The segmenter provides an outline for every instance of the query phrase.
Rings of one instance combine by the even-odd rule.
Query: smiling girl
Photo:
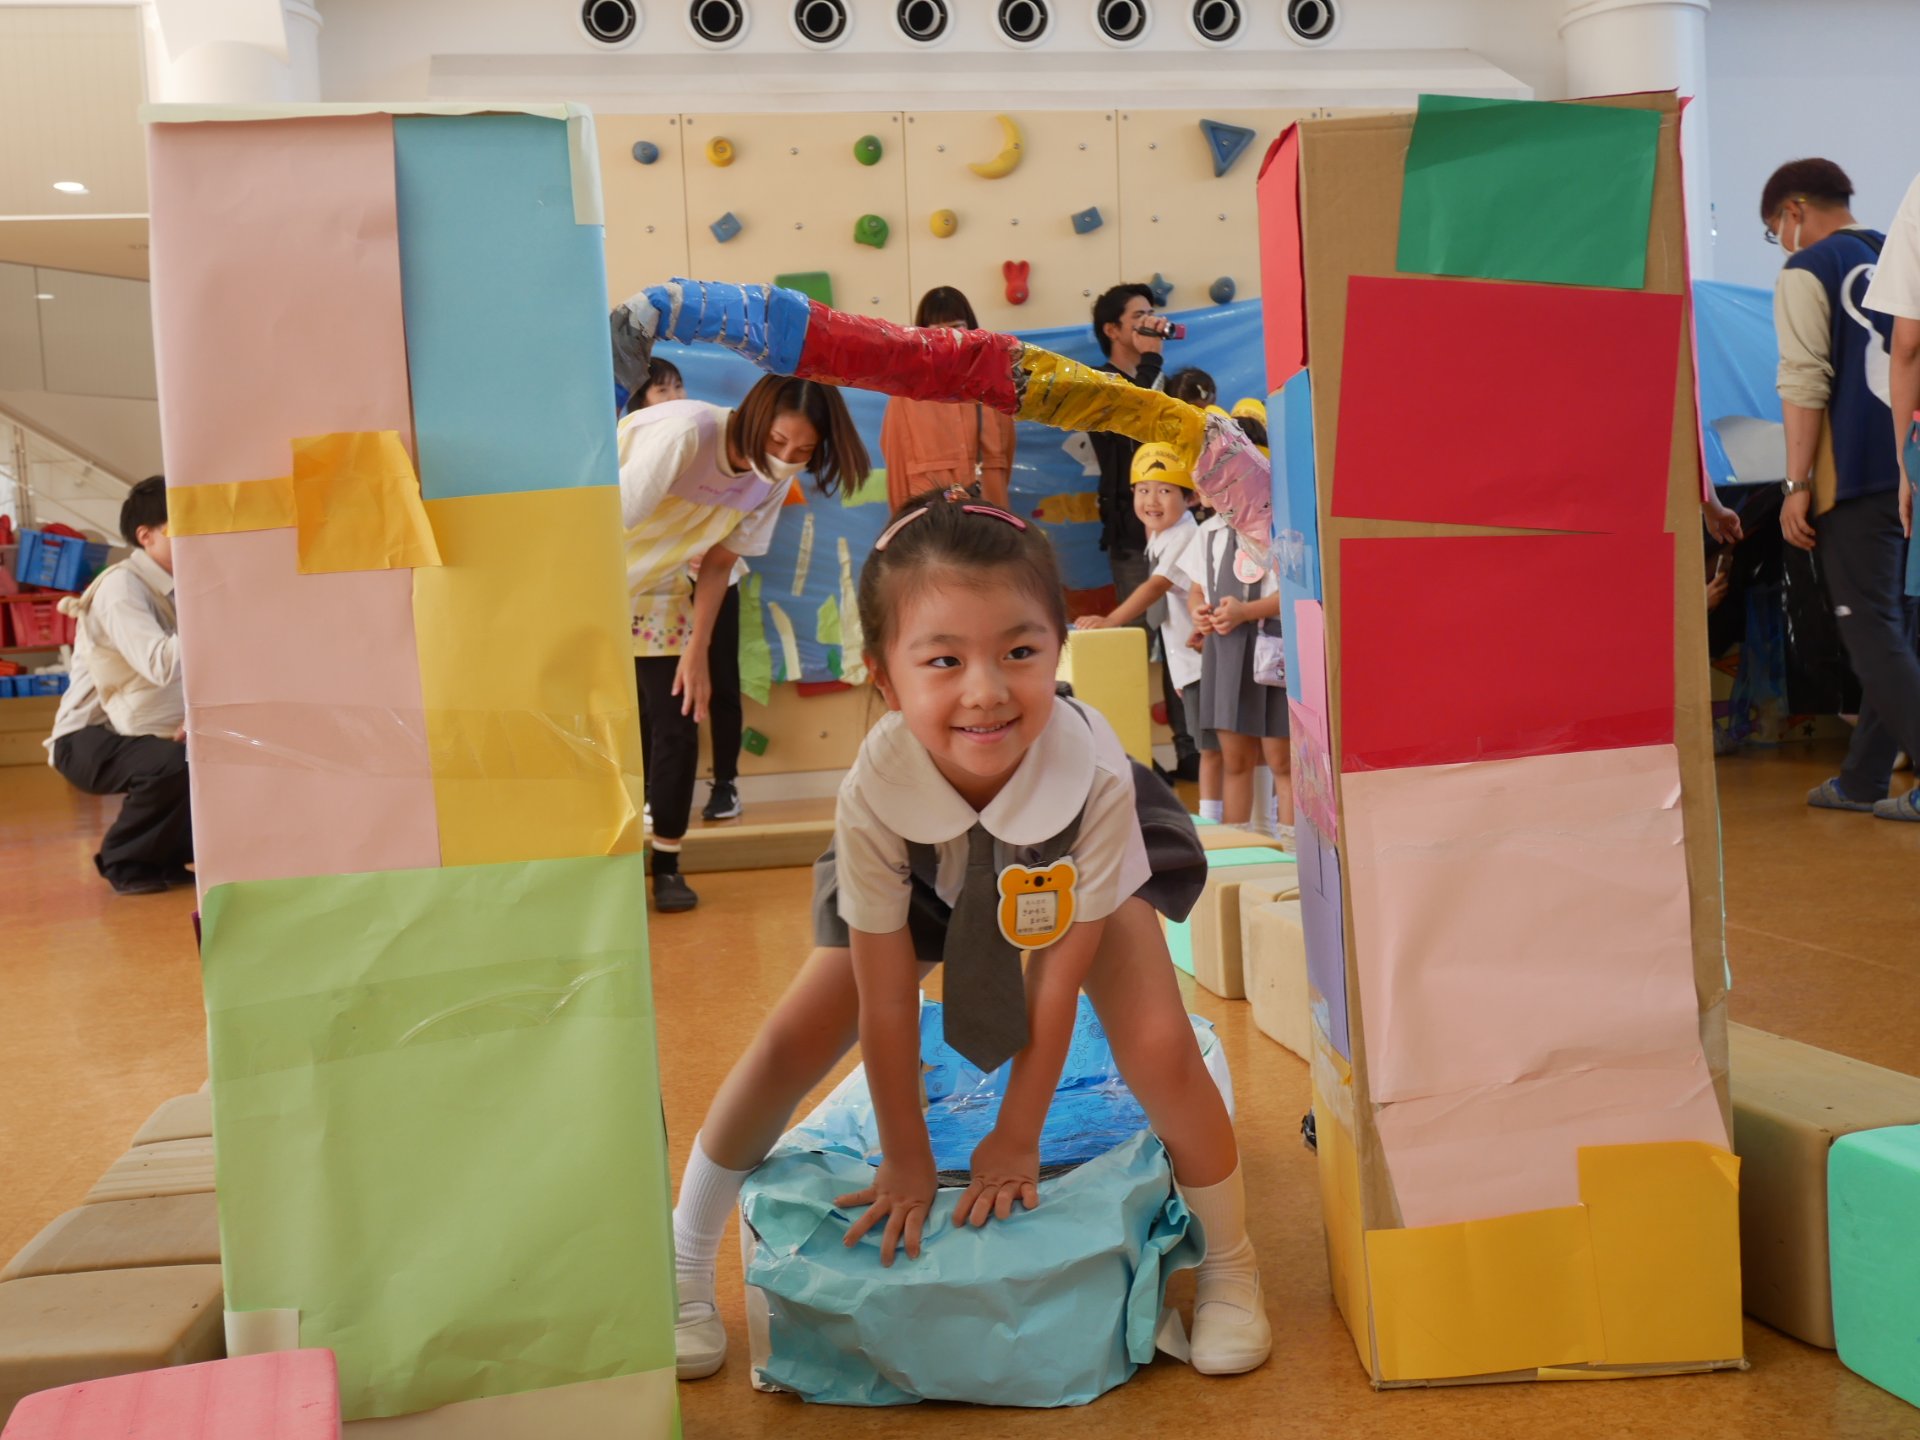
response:
[[[1155,911],[1184,918],[1204,884],[1205,866],[1193,828],[1169,789],[1130,760],[1102,716],[1056,694],[1054,676],[1067,630],[1059,576],[1047,539],[1013,514],[954,491],[920,497],[883,532],[860,577],[859,608],[871,671],[890,712],[871,731],[839,794],[834,847],[815,865],[815,950],[717,1095],[694,1144],[673,1218],[681,1308],[677,1344],[681,1378],[709,1375],[723,1363],[727,1338],[714,1310],[714,1256],[743,1182],[780,1136],[796,1105],[859,1042],[884,1154],[869,1187],[836,1203],[865,1209],[846,1233],[849,1246],[876,1232],[883,1264],[920,1256],[935,1198],[936,1170],[920,1106],[919,985],[943,960],[948,1042],[984,1071],[1013,1060],[997,1124],[975,1151],[953,1224],[982,1226],[1038,1206],[1039,1137],[1069,1048],[1080,991],[1086,990],[1109,1038],[1118,1067],[1169,1153],[1178,1187],[1206,1239],[1193,1316],[1192,1363],[1205,1374],[1239,1373],[1264,1363],[1272,1340],[1244,1215],[1242,1176],[1230,1117],[1196,1047]]]

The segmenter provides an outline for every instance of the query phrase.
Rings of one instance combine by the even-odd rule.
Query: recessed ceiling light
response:
[[[75,195],[83,195],[89,193],[88,188],[84,183],[71,180],[53,181],[53,188],[63,193]]]
[[[56,298],[54,294],[45,292],[36,294],[35,298],[39,301],[49,301]]]

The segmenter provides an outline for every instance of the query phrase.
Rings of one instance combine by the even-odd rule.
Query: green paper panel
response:
[[[675,1361],[670,1205],[646,939],[644,856],[633,855],[229,884],[205,899],[204,959],[227,1309],[298,1311],[300,1345],[336,1351],[346,1420],[417,1412],[452,1402],[663,1369]]]
[[[1397,266],[1402,273],[1448,275],[1630,289],[1644,289],[1660,113],[1577,104],[1422,95],[1405,166]]]
[[[765,619],[761,604],[761,577],[755,572],[744,578],[740,585],[739,669],[742,693],[764,707],[769,702],[772,680],[772,657],[766,634]]]

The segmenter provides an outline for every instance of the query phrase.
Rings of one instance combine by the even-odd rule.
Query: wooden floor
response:
[[[1090,1408],[1057,1412],[996,1412],[924,1406],[911,1415],[816,1408],[752,1392],[737,1357],[716,1378],[681,1388],[689,1438],[1016,1434],[1040,1436],[1380,1437],[1674,1437],[1678,1439],[1920,1436],[1920,1412],[1850,1375],[1835,1357],[1748,1322],[1749,1373],[1656,1380],[1372,1393],[1329,1297],[1311,1159],[1296,1137],[1308,1090],[1304,1065],[1254,1031],[1247,1007],[1194,993],[1192,1006],[1220,1024],[1241,1099],[1240,1131],[1277,1345],[1272,1363],[1251,1377],[1209,1381],[1176,1364],[1157,1364]],[[10,1254],[47,1219],[75,1203],[158,1102],[197,1087],[207,1072],[188,894],[118,900],[94,876],[88,855],[110,806],[72,792],[45,768],[0,768],[0,1200],[0,1250]],[[1920,828],[1804,808],[1802,792],[1834,769],[1833,748],[1796,747],[1721,761],[1732,1018],[1901,1070],[1920,1073]],[[807,875],[789,870],[700,876],[701,909],[655,920],[653,949],[671,1149],[677,1171],[720,1074],[783,987],[806,946]],[[722,1247],[723,1310],[737,1351],[742,1343],[737,1251]]]

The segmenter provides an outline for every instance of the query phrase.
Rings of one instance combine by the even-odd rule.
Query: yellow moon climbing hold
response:
[[[1002,148],[990,161],[970,163],[969,167],[974,173],[986,178],[1002,178],[1018,167],[1023,155],[1023,137],[1018,125],[1009,115],[1002,114],[995,116],[1002,133]]]

